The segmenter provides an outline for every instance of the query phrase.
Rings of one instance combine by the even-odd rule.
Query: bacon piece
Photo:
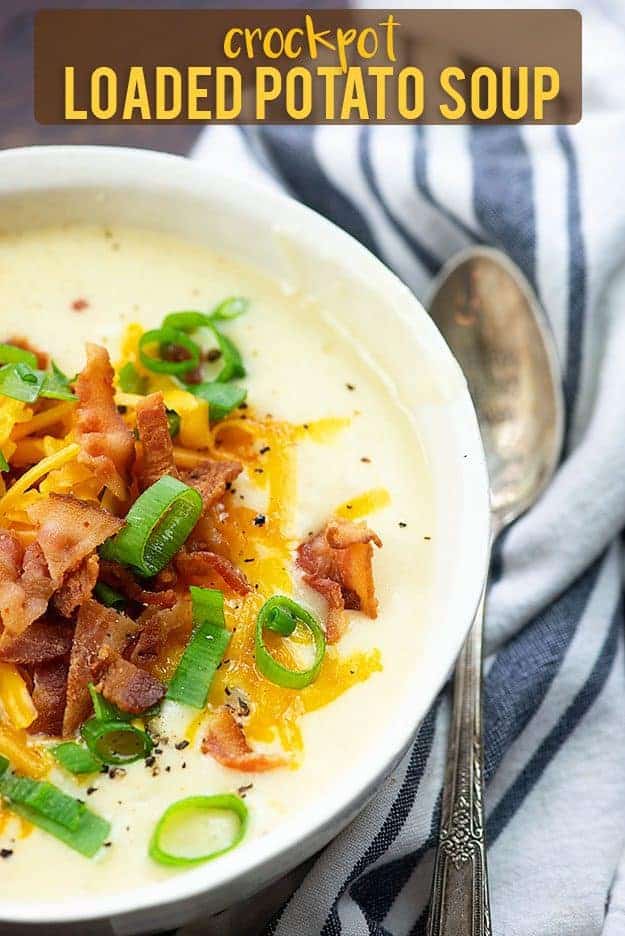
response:
[[[211,551],[200,549],[181,549],[174,558],[174,564],[182,579],[188,585],[205,585],[208,574],[215,573],[219,576],[232,592],[241,595],[247,595],[251,590],[251,586],[242,572],[229,560]]]
[[[13,634],[19,632],[25,596],[23,588],[20,582],[23,556],[23,548],[20,541],[15,534],[7,530],[0,530],[0,613],[5,630]]]
[[[52,605],[63,617],[70,617],[73,613],[92,593],[97,581],[99,572],[99,559],[96,553],[82,560],[76,568],[66,574],[61,586],[52,599]]]
[[[143,588],[136,580],[130,571],[117,563],[103,560],[101,564],[100,574],[101,580],[114,589],[118,589],[126,595],[131,600],[147,605],[165,609],[173,607],[177,600],[175,591],[171,588],[151,591]]]
[[[45,612],[50,598],[54,590],[54,584],[51,578],[48,565],[40,541],[35,541],[26,547],[23,558],[21,583],[25,593],[24,616],[27,623],[26,626],[39,617]]]
[[[158,392],[144,397],[137,406],[136,414],[137,420],[137,427],[142,445],[142,459],[139,474],[139,483],[142,491],[166,475],[178,478],[178,472],[174,461],[173,446],[168,426],[167,415],[162,393]]]
[[[100,482],[107,487],[119,499],[126,499],[128,474],[135,452],[133,435],[115,406],[113,382],[114,373],[108,353],[102,346],[87,343],[87,364],[78,377],[75,386],[78,402],[75,413],[76,438],[82,448],[77,460],[92,469]]]
[[[39,526],[37,538],[47,562],[50,573],[55,583],[60,584],[65,573],[74,569],[100,545],[124,526],[124,522],[101,508],[86,503],[71,496],[52,494],[47,498],[42,499],[26,508],[29,519]]]
[[[184,599],[178,601],[172,609],[162,610],[146,609],[137,620],[137,625],[140,630],[138,639],[130,655],[130,660],[138,666],[148,668],[154,663],[158,661],[167,644],[169,634],[180,629],[190,635],[192,628],[192,605],[190,600]]]
[[[277,755],[257,753],[249,746],[242,728],[235,720],[231,712],[225,705],[212,712],[209,718],[206,733],[201,744],[202,753],[209,754],[223,766],[228,768],[246,772],[264,772],[286,765],[285,759]]]
[[[25,665],[39,664],[67,655],[71,650],[73,638],[73,627],[70,623],[52,618],[43,617],[33,623],[9,643],[0,647],[0,660]]]
[[[73,733],[89,713],[90,701],[88,686],[100,661],[100,653],[105,648],[119,653],[123,650],[129,640],[137,631],[137,624],[126,616],[103,606],[93,599],[88,599],[80,607],[71,655],[68,679],[67,700],[63,721],[63,734],[67,736]]]
[[[326,635],[329,643],[337,642],[346,627],[344,609],[359,610],[371,618],[377,618],[377,604],[372,570],[373,542],[380,548],[382,544],[378,536],[364,525],[336,518],[329,521],[324,529],[298,547],[298,563],[305,573],[304,581],[325,598],[330,606],[326,626]]]
[[[29,727],[29,733],[42,733],[52,736],[59,736],[62,731],[64,710],[66,706],[66,701],[68,670],[68,663],[67,658],[60,658],[37,665],[34,670],[32,699],[38,714],[37,718]]]
[[[0,641],[0,646],[5,646],[45,612],[50,597],[55,590],[40,545],[35,541],[23,551],[18,539],[8,531],[0,531],[0,612],[5,630]]]
[[[208,459],[195,467],[180,473],[180,477],[183,482],[193,487],[201,494],[205,510],[217,501],[222,498],[229,485],[236,480],[242,470],[242,465],[235,461],[221,461]]]
[[[122,711],[138,715],[153,707],[164,697],[166,689],[162,684],[147,672],[134,664],[122,658],[119,654],[111,653],[107,659],[106,671],[99,687],[105,699],[118,707]]]

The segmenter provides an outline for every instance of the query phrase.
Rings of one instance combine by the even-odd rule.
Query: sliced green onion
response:
[[[97,758],[85,747],[75,742],[64,742],[53,747],[52,750],[53,755],[59,764],[70,773],[77,775],[94,773],[100,770],[102,762]]]
[[[85,804],[65,794],[53,785],[46,781],[37,781],[13,774],[7,774],[0,782],[0,793],[13,803],[27,806],[44,816],[72,831],[78,828],[82,815],[85,810]]]
[[[125,765],[148,756],[153,749],[153,741],[147,733],[126,722],[117,720],[104,721],[94,716],[81,726],[81,733],[91,753],[103,763],[113,765]]]
[[[323,630],[313,615],[293,600],[285,596],[278,595],[271,598],[265,603],[258,614],[255,637],[255,652],[258,669],[268,680],[284,688],[301,689],[313,682],[318,676],[325,652],[326,642]],[[263,631],[265,627],[276,630],[276,611],[280,612],[277,619],[279,628],[284,620],[283,614],[289,614],[295,621],[304,624],[310,631],[314,640],[315,654],[313,666],[306,670],[291,670],[279,663],[272,655],[265,645],[263,637]]]
[[[47,781],[32,780],[27,777],[19,777],[9,771],[7,758],[3,757],[0,761],[0,794],[8,803],[12,811],[55,837],[87,858],[92,858],[106,840],[111,830],[110,824],[88,808],[85,804],[64,793]]]
[[[0,450],[0,472],[6,472],[10,470],[10,467],[3,453]]]
[[[36,370],[23,363],[7,364],[0,368],[0,394],[24,402],[34,402],[39,396],[45,377],[44,372]]]
[[[186,540],[202,513],[202,498],[197,491],[174,478],[166,475],[149,487],[134,503],[127,515],[125,527],[101,547],[101,554],[104,558],[131,566],[144,576],[155,576],[170,560]]]
[[[246,372],[239,350],[229,337],[223,334],[217,328],[213,327],[222,355],[223,367],[215,379],[219,382],[225,383],[233,379],[244,377]]]
[[[293,614],[286,608],[281,605],[276,604],[267,614],[264,621],[263,626],[268,629],[281,635],[287,637],[291,635],[297,626],[297,620]]]
[[[204,313],[196,310],[182,311],[170,313],[163,319],[162,327],[169,327],[189,332],[199,328],[211,327],[214,322],[231,320],[245,313],[249,306],[249,300],[242,297],[229,297],[220,303],[209,313]]]
[[[250,304],[248,299],[243,297],[229,297],[216,306],[210,315],[210,318],[215,321],[222,320],[231,320],[245,313],[248,309]]]
[[[225,626],[223,607],[223,593],[218,590],[190,586],[192,602],[194,631],[168,687],[167,698],[200,709],[205,707],[210,687],[217,669],[222,660],[231,637],[231,633]]]
[[[243,839],[247,830],[249,813],[244,801],[234,794],[223,794],[212,796],[192,796],[178,801],[169,806],[158,821],[150,841],[148,853],[153,860],[165,865],[177,867],[188,867],[211,860],[235,848]],[[225,846],[214,850],[203,855],[187,856],[169,851],[163,846],[165,837],[173,834],[182,839],[186,838],[183,832],[186,823],[193,823],[194,814],[200,811],[210,811],[212,810],[232,812],[238,821],[238,827],[231,841]]]
[[[11,344],[0,343],[0,364],[23,363],[36,370],[38,364],[37,356],[34,353]]]
[[[0,795],[7,800],[11,810],[87,857],[95,855],[110,833],[110,824],[105,820],[87,808],[85,804],[67,795],[46,781],[40,782],[17,776],[8,770],[3,758],[0,764]]]
[[[171,438],[175,438],[179,433],[181,425],[181,419],[178,413],[172,409],[167,409],[166,412],[169,434]]]
[[[29,778],[21,778],[5,772],[0,781],[0,793],[8,802],[11,809],[35,825],[43,829],[87,857],[92,857],[99,849],[110,833],[110,824],[87,808],[84,803],[66,795],[49,783],[29,780],[27,788],[22,782]],[[45,787],[46,793],[38,792],[34,787]]]
[[[75,830],[71,830],[25,805],[9,802],[12,810],[34,825],[42,829],[85,857],[91,858],[97,853],[109,836],[111,829],[110,823],[89,809],[85,809],[78,826]]]
[[[127,601],[124,595],[121,594],[103,582],[98,582],[94,589],[94,594],[97,600],[106,607],[111,607],[118,610],[123,610],[127,605]]]
[[[215,382],[207,382],[195,385],[188,385],[188,390],[194,395],[208,402],[209,406],[209,417],[212,422],[216,422],[224,418],[231,412],[243,403],[247,395],[247,390],[240,386]]]
[[[186,372],[195,368],[199,365],[200,357],[200,347],[182,331],[171,327],[162,327],[144,333],[139,340],[138,347],[140,358],[143,365],[151,371],[175,375],[182,375]],[[184,348],[189,354],[189,358],[182,361],[169,361],[149,355],[145,349],[153,344],[162,345],[172,344]]]
[[[170,313],[163,318],[162,328],[171,328],[187,332],[193,331],[199,328],[206,327],[211,325],[211,316],[199,311],[191,310],[193,311],[181,311]]]
[[[40,393],[41,397],[66,401],[76,401],[76,397],[71,389],[69,379],[57,365],[53,360],[51,372],[45,372],[43,383]]]
[[[148,382],[146,377],[140,374],[134,364],[130,361],[123,365],[118,374],[118,380],[120,388],[123,392],[141,395],[146,395]]]

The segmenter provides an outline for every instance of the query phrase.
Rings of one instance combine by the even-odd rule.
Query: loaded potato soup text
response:
[[[69,227],[4,235],[0,240],[0,868],[4,893],[47,902],[71,894],[114,893],[146,884],[244,847],[320,797],[331,797],[336,778],[359,762],[392,719],[419,650],[430,590],[431,487],[417,428],[395,393],[392,376],[376,369],[368,349],[357,346],[340,327],[340,308],[324,308],[291,283],[279,283],[192,244],[143,230]]]

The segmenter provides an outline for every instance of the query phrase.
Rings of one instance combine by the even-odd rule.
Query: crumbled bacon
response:
[[[77,460],[93,469],[99,481],[117,497],[124,500],[127,495],[127,481],[135,450],[133,436],[116,407],[114,399],[113,372],[108,353],[103,347],[88,343],[87,348],[87,364],[77,379],[75,389],[79,401],[75,411],[76,438],[82,448]]]
[[[19,624],[24,603],[24,591],[20,583],[23,549],[20,541],[15,534],[6,530],[0,530],[0,613],[5,630],[14,633],[18,633],[20,629]]]
[[[122,658],[119,654],[111,653],[106,660],[106,670],[99,687],[105,699],[118,707],[122,711],[136,715],[143,713],[161,701],[165,694],[166,690],[162,684],[147,672],[134,664]]]
[[[74,569],[100,545],[123,527],[124,522],[101,508],[88,504],[70,496],[51,494],[48,498],[42,499],[26,508],[29,519],[39,526],[37,538],[46,560],[50,573],[55,583],[60,584],[65,573]]]
[[[373,543],[381,548],[382,544],[377,535],[363,524],[357,524],[347,520],[335,518],[329,521],[325,528],[298,547],[298,563],[305,573],[303,580],[325,598],[329,606],[329,610],[326,628],[328,643],[334,643],[339,639],[345,628],[344,609],[359,610],[371,618],[377,617],[377,606],[372,569]]]
[[[52,605],[63,617],[70,617],[73,613],[86,599],[90,597],[97,582],[99,570],[99,560],[96,553],[83,560],[72,570],[66,574],[60,587],[52,599]]]
[[[16,536],[8,531],[1,530],[0,535],[0,612],[4,629],[0,642],[0,646],[6,646],[12,638],[19,634],[44,613],[54,589],[40,545],[35,541],[24,550]]]
[[[93,679],[93,672],[100,660],[100,654],[104,647],[120,653],[137,630],[137,625],[128,617],[102,605],[92,599],[88,599],[80,606],[70,660],[67,694],[67,702],[63,720],[63,735],[70,735],[75,731],[89,713],[90,703],[88,684]]]
[[[181,481],[195,488],[201,494],[205,509],[209,507],[223,497],[228,486],[238,477],[242,470],[242,465],[235,461],[221,461],[208,459],[193,468],[180,473]]]
[[[66,707],[66,701],[68,670],[67,658],[60,658],[37,665],[34,669],[32,699],[38,714],[36,720],[29,726],[29,733],[42,733],[52,736],[59,736],[62,731],[64,711]]]
[[[246,772],[265,772],[285,765],[285,759],[279,756],[254,752],[247,742],[242,728],[235,720],[230,710],[226,706],[222,706],[209,715],[206,733],[201,744],[202,753],[210,755],[224,767]]]
[[[159,660],[167,644],[168,637],[171,632],[181,630],[190,635],[192,628],[192,606],[190,600],[184,599],[178,601],[172,609],[160,610],[149,608],[138,617],[137,624],[139,631],[139,637],[130,654],[130,661],[141,667],[149,667]]]
[[[141,489],[145,489],[165,475],[178,478],[178,472],[174,461],[173,446],[168,426],[167,415],[162,393],[158,392],[144,397],[137,406],[137,427],[142,445],[142,456],[139,474],[139,481]]]
[[[73,626],[68,622],[46,617],[43,617],[28,626],[25,630],[9,643],[0,647],[0,657],[2,661],[26,665],[40,664],[67,655],[71,649],[73,638]]]
[[[181,549],[174,559],[175,566],[185,584],[203,586],[212,573],[216,574],[228,587],[233,592],[240,595],[245,595],[250,592],[251,586],[242,572],[229,560],[211,551],[202,549]]]
[[[113,588],[121,591],[130,599],[139,603],[160,608],[172,608],[176,602],[176,593],[171,587],[158,590],[147,590],[140,585],[130,571],[117,563],[103,560],[101,564],[100,577],[103,582]]]

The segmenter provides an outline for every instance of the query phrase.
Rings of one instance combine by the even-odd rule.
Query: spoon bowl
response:
[[[501,251],[479,246],[457,254],[442,270],[435,283],[429,311],[463,370],[475,405],[486,454],[490,482],[493,522],[499,529],[513,521],[537,499],[552,476],[558,461],[563,439],[564,409],[556,352],[552,336],[537,298],[519,269]]]

